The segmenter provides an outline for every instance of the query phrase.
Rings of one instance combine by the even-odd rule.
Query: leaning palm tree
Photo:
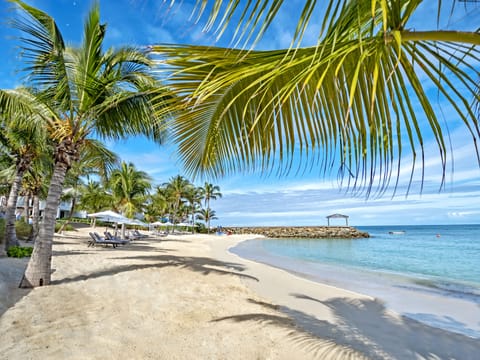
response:
[[[265,51],[182,45],[156,45],[151,50],[164,56],[160,65],[173,73],[169,81],[182,99],[181,115],[176,118],[173,131],[187,173],[221,176],[229,173],[259,169],[281,175],[294,170],[303,171],[312,168],[324,173],[337,170],[352,188],[378,189],[383,191],[392,184],[397,190],[401,158],[411,159],[410,185],[420,162],[422,185],[424,173],[425,142],[431,134],[437,146],[444,178],[450,153],[448,129],[452,127],[452,121],[445,127],[442,107],[433,103],[438,98],[448,104],[450,120],[454,117],[465,130],[479,161],[478,143],[480,139],[479,124],[471,105],[473,98],[478,102],[477,83],[479,78],[480,34],[478,28],[471,31],[415,31],[408,26],[422,0],[393,0],[389,1],[345,0],[318,1],[306,0],[289,49]],[[205,30],[216,28],[222,33],[233,19],[238,20],[234,42],[244,41],[255,46],[273,21],[284,1],[259,0],[242,3],[232,0],[220,6],[223,1],[212,0],[213,6],[198,6],[199,10],[212,9]],[[309,23],[315,19],[321,19],[317,44],[301,48],[300,43]],[[437,92],[434,101],[431,95],[431,87]],[[445,2],[438,1],[440,14]]]
[[[18,7],[22,16],[14,20],[14,26],[22,32],[23,47],[23,58],[26,62],[27,81],[40,92],[27,101],[13,92],[0,91],[0,104],[7,113],[34,114],[48,125],[50,139],[54,145],[54,167],[39,235],[20,286],[32,287],[50,284],[52,245],[57,210],[66,173],[79,158],[86,142],[92,137],[117,139],[140,133],[157,142],[161,142],[163,131],[163,115],[153,112],[165,104],[164,90],[150,71],[151,61],[146,54],[134,48],[126,47],[102,51],[107,26],[101,24],[98,4],[94,4],[85,23],[82,43],[79,48],[66,46],[57,24],[49,15],[18,0],[12,0]],[[30,104],[45,104],[41,113],[36,113]]]

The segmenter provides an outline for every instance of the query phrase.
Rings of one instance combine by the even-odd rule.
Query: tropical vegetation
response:
[[[131,135],[142,135],[159,143],[163,140],[165,113],[161,111],[172,97],[167,94],[164,88],[151,73],[152,60],[144,52],[132,47],[102,50],[107,26],[100,23],[100,14],[98,4],[94,4],[85,22],[82,44],[78,47],[67,47],[59,28],[49,15],[18,0],[12,0],[22,14],[14,22],[14,26],[22,32],[22,53],[29,86],[37,91],[25,93],[14,90],[0,90],[0,103],[5,117],[15,119],[15,114],[24,114],[17,121],[22,124],[34,122],[47,131],[49,141],[54,149],[53,166],[43,219],[31,259],[27,267],[21,286],[30,287],[50,284],[52,245],[56,215],[61,196],[66,174],[79,159],[83,150],[94,145],[91,138],[125,138]],[[22,118],[30,119],[24,122]]]

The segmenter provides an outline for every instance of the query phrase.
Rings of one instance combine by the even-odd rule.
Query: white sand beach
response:
[[[0,258],[0,359],[477,359],[480,352],[480,340],[430,327],[387,311],[380,301],[360,294],[303,279],[281,270],[243,259],[228,252],[228,248],[254,235],[217,236],[213,235],[171,235],[161,238],[149,237],[115,249],[101,246],[87,247],[89,228],[55,237],[54,247],[52,285],[31,290],[17,289],[27,260]]]

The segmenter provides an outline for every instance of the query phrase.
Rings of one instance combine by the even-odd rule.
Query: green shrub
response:
[[[21,239],[28,239],[31,233],[32,229],[32,225],[26,223],[22,220],[20,220],[15,222],[15,226],[17,237]],[[0,240],[2,243],[5,237],[5,229],[6,223],[5,219],[1,218],[0,219]]]
[[[27,257],[31,256],[33,249],[32,247],[26,247],[16,246],[12,246],[14,247],[10,247],[7,251],[7,255],[10,257],[19,258]]]
[[[64,220],[57,220],[56,224],[55,225],[55,232],[58,232],[59,230],[65,222]],[[75,228],[69,223],[64,227],[63,231],[75,231]]]
[[[32,231],[32,226],[31,224],[27,224],[25,221],[21,220],[15,222],[15,226],[17,237],[23,239],[28,239]]]

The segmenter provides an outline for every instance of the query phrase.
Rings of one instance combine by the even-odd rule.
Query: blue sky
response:
[[[433,106],[441,106],[449,125],[453,155],[449,160],[445,187],[440,191],[441,171],[438,153],[434,142],[427,139],[425,176],[423,194],[419,195],[420,170],[416,172],[409,196],[405,197],[411,160],[406,153],[403,160],[399,187],[396,196],[392,198],[392,192],[387,192],[383,197],[366,199],[362,194],[353,194],[339,187],[335,176],[324,176],[316,169],[308,173],[280,178],[259,174],[239,174],[211,181],[221,187],[223,197],[211,204],[219,219],[213,224],[233,225],[326,225],[326,215],[342,213],[350,216],[350,224],[354,226],[373,225],[439,224],[480,223],[480,172],[472,144],[462,127],[458,126],[458,119],[451,119],[448,106],[440,101]],[[102,21],[107,23],[107,46],[127,44],[142,46],[158,43],[212,44],[216,38],[212,35],[202,32],[201,26],[194,24],[189,18],[193,1],[177,1],[180,6],[169,9],[170,1],[150,0],[112,0],[100,2]],[[159,185],[177,174],[184,175],[173,145],[159,146],[139,138],[107,144],[124,160],[132,162],[140,169],[150,174]],[[81,0],[31,0],[26,3],[44,10],[55,18],[67,42],[75,44],[81,40],[84,18],[93,2]],[[17,50],[18,42],[12,38],[13,32],[8,25],[8,19],[15,16],[11,4],[4,0],[0,0],[0,10],[3,20],[0,24],[0,55],[3,61],[0,70],[0,88],[11,88],[20,84]],[[260,44],[263,49],[285,48],[289,46],[299,8],[303,1],[290,0]],[[468,16],[462,6],[450,17],[445,15],[440,27],[446,29],[473,29],[480,24],[480,4],[467,4]],[[418,30],[434,29],[436,25],[436,11],[437,1],[425,1],[409,26]],[[314,44],[319,24],[312,24],[304,39],[305,44]],[[228,45],[227,35],[216,44]],[[201,185],[200,179],[196,184]]]

